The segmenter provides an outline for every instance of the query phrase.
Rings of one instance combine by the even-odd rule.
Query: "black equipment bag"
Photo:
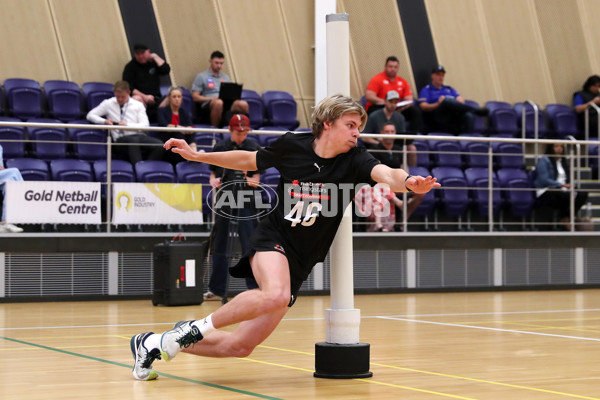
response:
[[[203,280],[204,274],[204,262],[206,258],[208,249],[208,242],[180,241],[168,241],[155,245],[153,254],[154,268],[154,281],[152,302],[154,306],[161,304],[168,306],[191,305],[198,305],[203,302],[204,284]]]

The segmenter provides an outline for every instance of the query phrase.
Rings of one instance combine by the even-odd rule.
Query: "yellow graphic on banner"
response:
[[[160,183],[148,183],[144,185],[158,198],[164,203],[182,212],[199,210],[202,211],[202,184],[182,184]]]
[[[131,196],[129,192],[123,191],[122,191],[117,194],[116,199],[116,205],[118,209],[124,208],[127,212],[128,211],[132,208],[133,204],[133,201]]]

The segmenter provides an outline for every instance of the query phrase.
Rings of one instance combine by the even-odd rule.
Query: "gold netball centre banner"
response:
[[[113,212],[112,223],[117,224],[199,224],[203,223],[202,208],[202,184],[142,183],[113,183]]]
[[[101,184],[97,182],[67,182],[49,181],[45,182],[21,181],[6,181],[6,220],[11,223],[41,223],[80,224],[101,224],[100,194]]]

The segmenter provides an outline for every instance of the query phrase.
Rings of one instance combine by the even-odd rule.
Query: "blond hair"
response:
[[[333,124],[337,119],[346,114],[358,114],[361,119],[361,124],[359,128],[362,132],[367,120],[367,114],[361,104],[350,97],[339,94],[334,94],[323,99],[315,106],[312,115],[312,132],[317,138],[320,137],[323,131],[325,122],[331,123]]]

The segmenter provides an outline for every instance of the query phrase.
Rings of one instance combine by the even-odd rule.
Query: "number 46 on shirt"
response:
[[[306,212],[303,217],[304,201],[298,201],[295,205],[290,211],[284,218],[287,220],[291,221],[291,226],[294,227],[299,223],[303,226],[309,226],[313,225],[320,212],[322,209],[322,205],[318,202],[312,202],[307,204],[306,208]]]

